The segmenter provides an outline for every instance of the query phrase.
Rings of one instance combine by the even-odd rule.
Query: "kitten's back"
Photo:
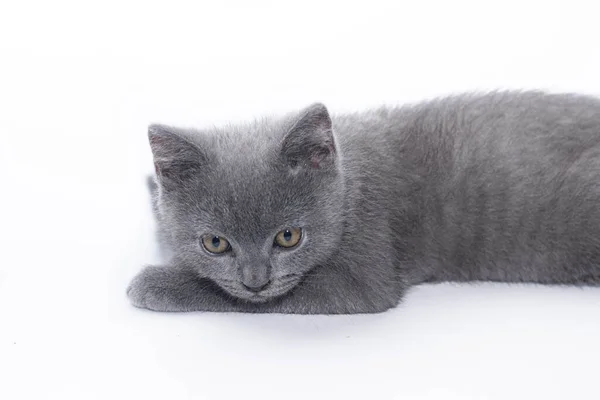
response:
[[[403,108],[384,108],[364,114],[347,115],[334,119],[342,147],[346,149],[346,165],[367,187],[374,186],[382,206],[393,208],[391,222],[399,233],[418,236],[413,255],[431,267],[424,275],[434,275],[441,280],[470,280],[474,279],[570,283],[600,276],[598,268],[590,275],[590,265],[600,265],[600,213],[597,206],[600,196],[600,102],[590,97],[574,95],[550,95],[539,92],[500,92],[491,94],[456,96]],[[404,225],[419,226],[408,232]]]

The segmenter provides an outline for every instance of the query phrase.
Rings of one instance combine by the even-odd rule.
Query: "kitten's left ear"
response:
[[[313,168],[322,168],[335,164],[336,148],[332,128],[332,122],[327,109],[322,103],[316,103],[301,111],[300,116],[286,135],[283,142],[282,153],[289,164],[293,166],[303,164]]]

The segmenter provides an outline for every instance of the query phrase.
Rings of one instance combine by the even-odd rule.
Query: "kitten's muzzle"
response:
[[[283,295],[298,284],[301,280],[302,276],[298,274],[289,274],[282,276],[267,278],[262,285],[249,285],[247,281],[241,280],[232,285],[233,281],[223,281],[219,283],[228,293],[234,296],[251,302],[260,303],[266,302],[276,297]]]
[[[252,260],[248,260],[242,264],[241,271],[241,283],[249,292],[257,293],[267,288],[271,281],[271,269],[270,264],[262,260],[259,262],[252,262]]]

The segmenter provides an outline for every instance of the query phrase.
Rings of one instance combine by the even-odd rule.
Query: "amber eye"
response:
[[[299,243],[302,236],[302,228],[290,228],[281,231],[276,235],[275,240],[275,244],[281,247],[286,248],[290,248],[295,246]]]
[[[230,250],[230,245],[228,241],[224,238],[219,236],[213,235],[204,235],[201,240],[203,246],[208,253],[217,254],[222,254]]]

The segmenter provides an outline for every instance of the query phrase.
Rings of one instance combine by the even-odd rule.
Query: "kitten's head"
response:
[[[231,295],[253,302],[263,302],[287,292],[297,285],[304,275],[335,252],[343,231],[344,183],[340,167],[341,162],[327,109],[322,104],[315,104],[295,115],[278,120],[265,120],[246,126],[233,126],[223,130],[203,131],[189,131],[154,125],[148,131],[153,154],[158,185],[158,210],[163,228],[169,233],[178,261],[196,268],[200,275],[210,279]]]

